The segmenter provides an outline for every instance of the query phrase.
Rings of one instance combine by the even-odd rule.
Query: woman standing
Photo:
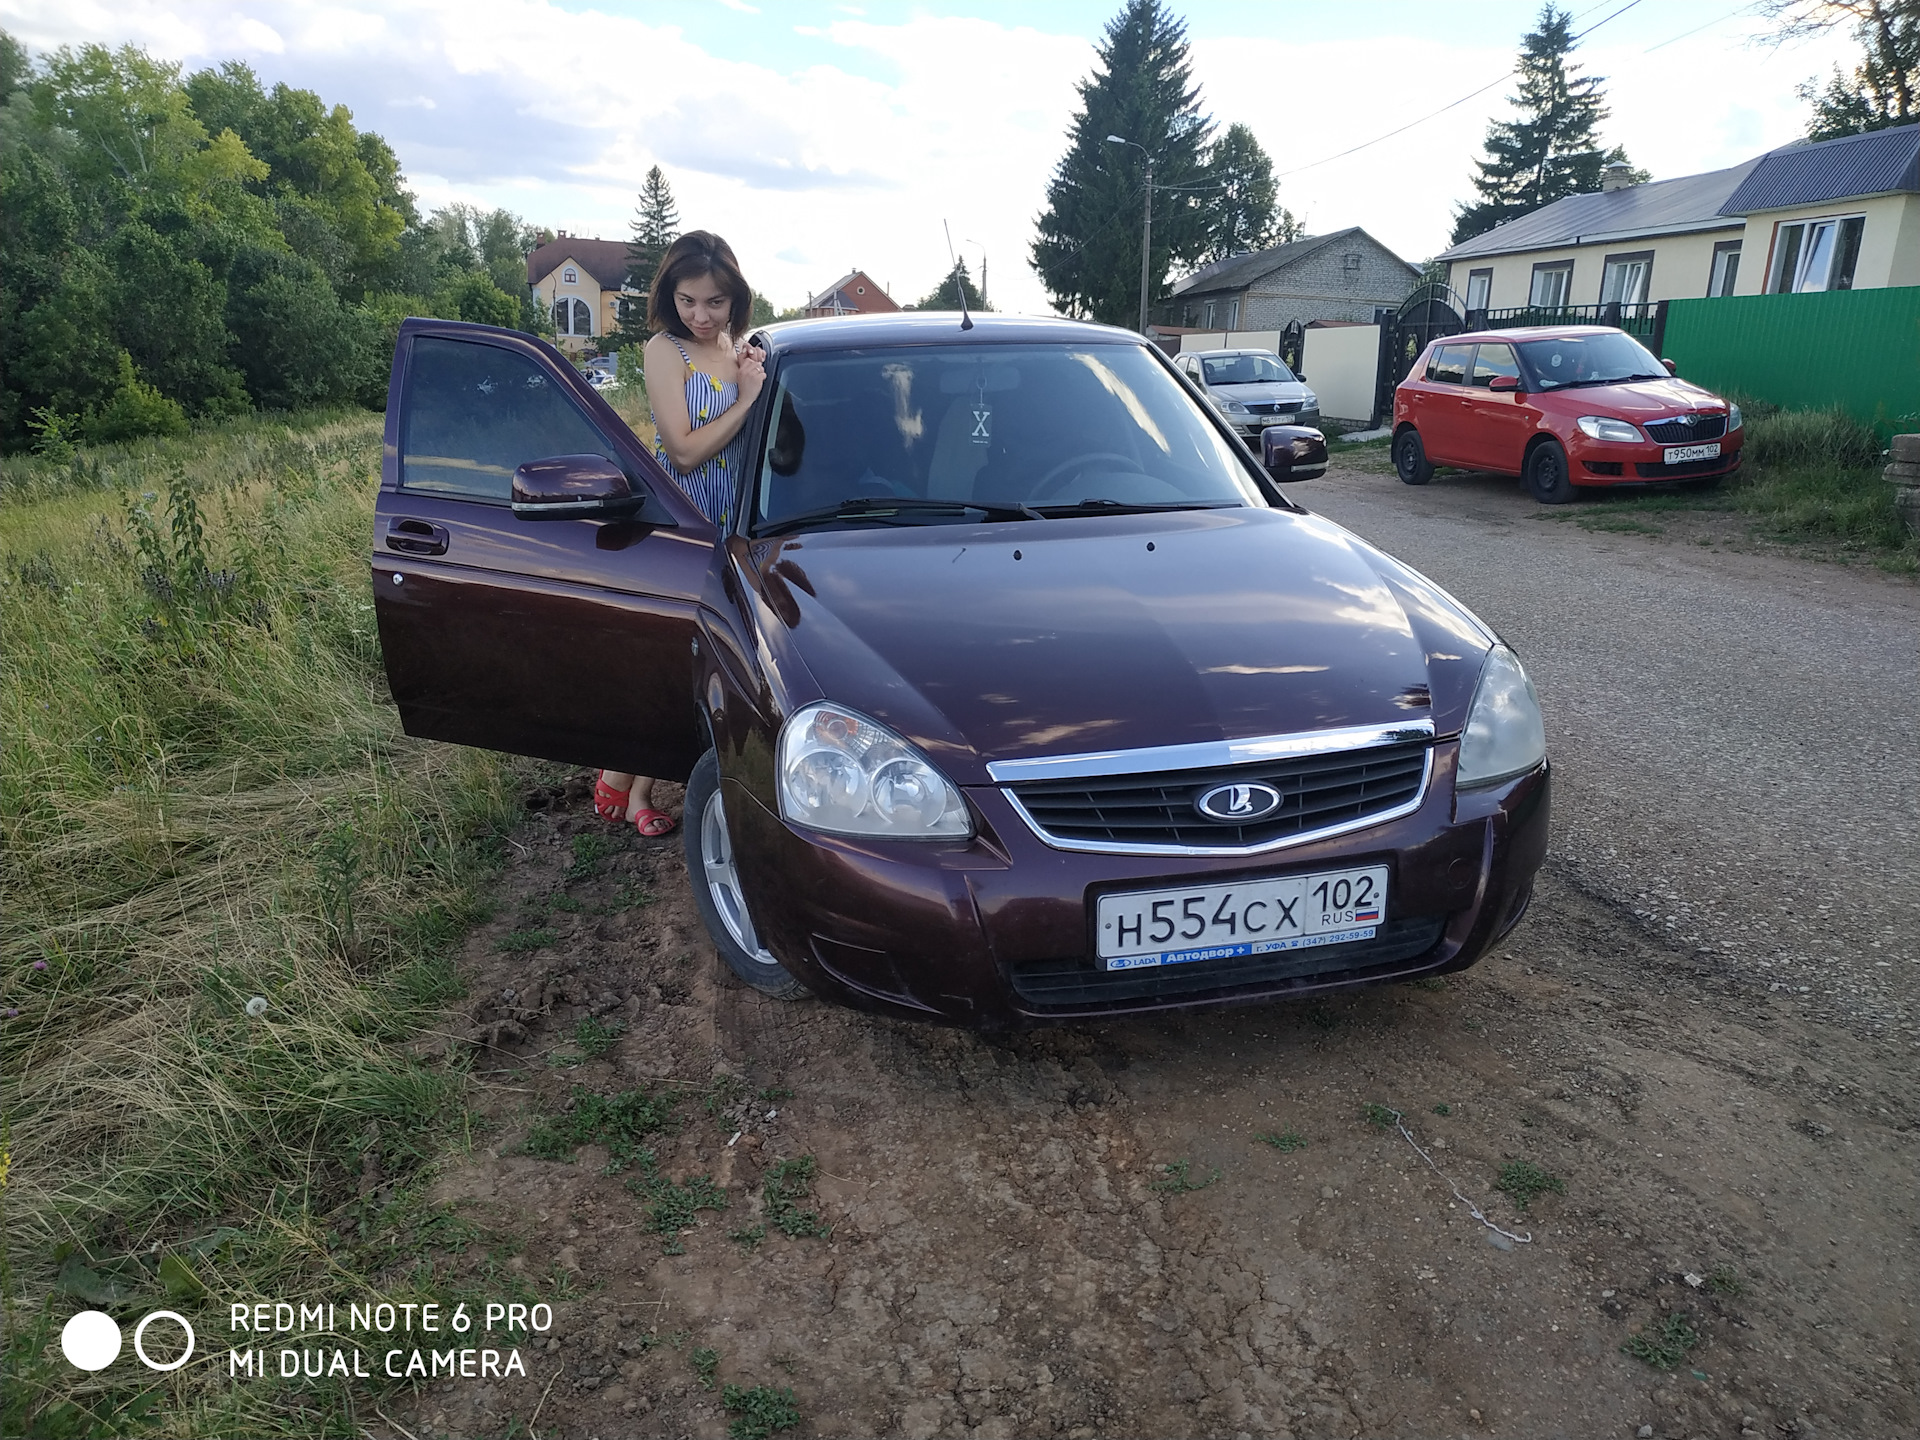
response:
[[[752,293],[727,242],[711,232],[693,230],[675,240],[664,255],[648,300],[649,323],[657,331],[644,346],[644,373],[656,430],[656,455],[707,518],[724,531],[735,505],[744,464],[745,421],[765,381],[764,354],[739,340],[750,322]],[[653,779],[604,770],[596,782],[594,808],[605,819],[631,821],[643,836],[663,836],[676,826],[673,817],[651,807]],[[684,397],[684,406],[670,401],[676,395]]]

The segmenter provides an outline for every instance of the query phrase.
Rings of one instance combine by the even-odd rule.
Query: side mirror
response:
[[[1520,390],[1521,386],[1519,378],[1513,375],[1496,375],[1490,378],[1488,387],[1491,391],[1502,392],[1516,392]]]
[[[1315,478],[1325,473],[1328,461],[1328,451],[1324,434],[1316,428],[1301,426],[1269,426],[1261,432],[1261,453],[1263,467],[1274,480],[1282,483]]]
[[[533,520],[625,516],[645,503],[645,493],[637,491],[621,468],[603,456],[594,454],[573,454],[534,460],[520,465],[513,474],[511,496],[513,513],[522,519]]]
[[[1661,363],[1669,374],[1673,375],[1677,374],[1677,367],[1676,362],[1662,356]]]

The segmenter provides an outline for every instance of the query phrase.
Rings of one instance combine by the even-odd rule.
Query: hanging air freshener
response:
[[[970,433],[970,442],[976,445],[988,445],[991,441],[991,430],[992,408],[986,399],[984,379],[978,383],[978,398],[975,406],[972,410],[973,420],[973,427]]]

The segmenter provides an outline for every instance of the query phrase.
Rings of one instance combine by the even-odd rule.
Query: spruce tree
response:
[[[1550,3],[1543,5],[1535,29],[1524,37],[1518,63],[1519,93],[1510,100],[1519,113],[1516,119],[1491,123],[1485,141],[1486,158],[1476,162],[1479,173],[1473,182],[1480,198],[1458,209],[1451,242],[1457,244],[1565,196],[1598,191],[1604,166],[1612,158],[1625,158],[1622,150],[1607,151],[1599,139],[1598,124],[1607,117],[1601,77],[1583,75],[1568,60],[1576,45],[1569,14]]]
[[[1050,182],[1030,257],[1055,309],[1067,315],[1132,326],[1138,319],[1145,162],[1140,146],[1153,157],[1154,198],[1148,287],[1154,301],[1163,297],[1169,267],[1198,261],[1208,248],[1210,226],[1202,203],[1211,123],[1199,110],[1200,94],[1192,79],[1185,28],[1159,0],[1130,0],[1105,29],[1094,74],[1078,84],[1082,106],[1071,122],[1069,145]],[[1107,136],[1118,135],[1133,144],[1112,144]]]
[[[1270,158],[1248,126],[1237,122],[1229,126],[1212,147],[1208,157],[1210,180],[1219,189],[1204,196],[1210,227],[1208,249],[1202,258],[1208,262],[1297,240],[1305,230],[1289,210],[1277,205],[1277,188]]]
[[[640,190],[628,248],[627,285],[645,295],[650,289],[666,250],[679,235],[679,217],[671,188],[658,164],[649,169]],[[620,345],[644,342],[649,333],[646,321],[646,301],[642,299],[625,300],[618,332]]]

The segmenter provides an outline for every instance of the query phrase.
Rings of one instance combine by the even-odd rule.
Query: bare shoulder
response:
[[[679,364],[682,358],[672,336],[667,331],[659,331],[649,337],[643,348],[643,353],[646,359],[651,360],[672,361]]]

